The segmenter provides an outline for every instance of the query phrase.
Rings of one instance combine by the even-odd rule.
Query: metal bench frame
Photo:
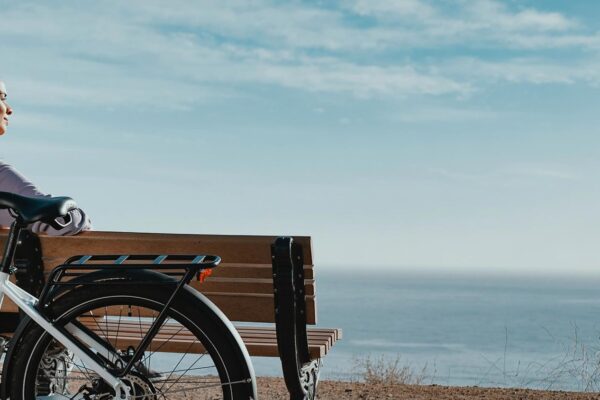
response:
[[[319,378],[320,359],[310,360],[308,344],[306,314],[306,307],[304,293],[304,264],[301,246],[288,237],[281,237],[276,240],[272,247],[275,313],[278,346],[285,382],[292,399],[313,399],[315,396]]]

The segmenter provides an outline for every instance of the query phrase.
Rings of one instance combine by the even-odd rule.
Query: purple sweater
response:
[[[44,196],[50,196],[39,191],[37,187],[10,165],[0,161],[0,191],[13,193],[21,195],[33,197]],[[43,233],[54,236],[59,236],[74,235],[79,233],[84,230],[88,230],[92,229],[91,221],[82,209],[77,209],[70,212],[71,222],[64,228],[58,230],[47,224],[39,222],[32,223],[29,228],[35,233]],[[0,226],[3,228],[9,228],[14,219],[9,213],[7,209],[0,209]],[[59,217],[58,221],[64,224],[65,220]]]

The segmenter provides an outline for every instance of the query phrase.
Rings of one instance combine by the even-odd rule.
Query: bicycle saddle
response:
[[[59,217],[66,216],[68,212],[77,208],[75,201],[68,197],[28,197],[6,192],[0,192],[0,208],[10,208],[20,216],[24,223],[31,223],[42,220],[49,221]]]

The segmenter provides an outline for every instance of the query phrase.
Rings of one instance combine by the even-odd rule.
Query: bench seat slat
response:
[[[110,332],[119,333],[119,336],[133,336],[141,339],[147,330],[149,325],[143,322],[140,329],[140,323],[132,322],[119,322],[103,320],[93,321],[93,318],[86,319],[86,324],[92,328],[97,332]],[[262,342],[266,340],[270,342],[276,341],[276,332],[274,327],[258,327],[236,326],[236,328],[245,341],[253,342],[256,341]],[[329,350],[334,344],[337,339],[337,329],[314,329],[308,331],[308,335],[309,343],[321,343],[327,346],[326,350]],[[186,330],[182,333],[180,325],[172,324],[165,324],[161,329],[160,333],[166,335],[175,334],[179,337],[191,337],[191,333]]]
[[[146,322],[128,321],[124,321],[118,322],[110,319],[106,320],[102,317],[94,318],[91,317],[87,318],[83,317],[82,320],[85,324],[95,328],[97,330],[107,329],[110,330],[119,330],[125,332],[137,332],[144,331],[150,325]],[[276,334],[273,326],[250,326],[236,325],[238,332],[243,333],[249,337],[252,336],[268,335],[275,337]],[[339,329],[327,328],[311,328],[309,332],[309,336],[318,337],[328,337],[333,333],[338,333]],[[174,323],[167,323],[161,327],[161,332],[175,333],[181,329],[181,325]],[[337,340],[337,335],[332,338]],[[184,335],[190,333],[187,330]]]
[[[91,329],[103,337],[108,336],[114,344],[115,340],[119,346],[126,346],[136,344],[151,325],[145,321],[141,323],[106,321],[107,320],[94,321],[90,318],[81,321]],[[256,327],[238,326],[237,329],[251,356],[265,356],[274,357],[278,354],[275,327]],[[170,352],[203,352],[204,350],[199,343],[193,344],[192,335],[188,332],[184,333],[180,332],[174,337],[171,336],[180,330],[180,325],[174,324],[167,324],[161,328],[161,332],[152,343],[153,348],[161,346],[161,351]],[[324,357],[335,343],[338,336],[338,329],[317,328],[308,330],[309,350],[312,359]]]

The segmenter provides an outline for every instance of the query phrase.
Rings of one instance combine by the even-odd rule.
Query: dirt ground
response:
[[[600,400],[600,393],[581,393],[517,389],[494,389],[474,387],[450,387],[434,385],[410,385],[376,386],[359,383],[332,381],[323,381],[319,384],[318,399],[323,400],[344,400],[348,399],[373,400],[385,399],[410,400],[472,400],[479,399],[502,400],[580,400]],[[278,378],[258,378],[259,400],[270,400],[289,399],[283,380]]]

